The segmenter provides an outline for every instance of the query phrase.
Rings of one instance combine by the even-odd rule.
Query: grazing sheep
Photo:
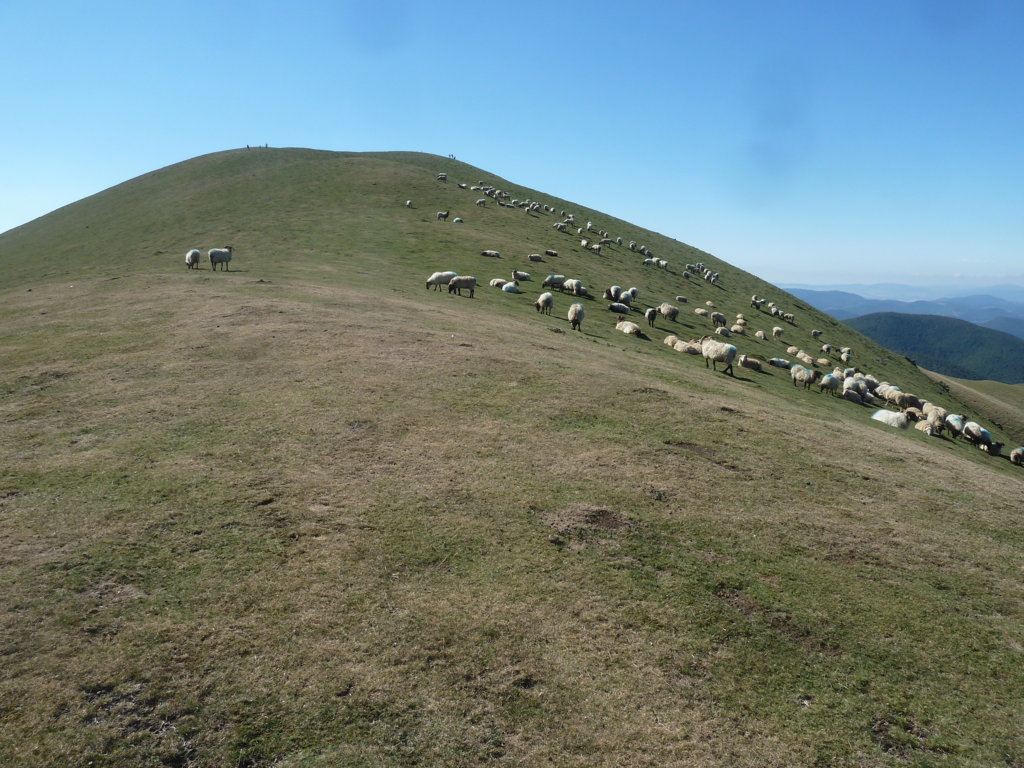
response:
[[[878,409],[871,416],[872,419],[876,420],[895,428],[906,429],[909,424],[909,420],[905,413],[890,411],[883,409]]]
[[[475,205],[482,207],[486,207],[486,198],[480,198],[475,201]]]
[[[1010,463],[1019,466],[1024,465],[1024,445],[1013,449],[1010,453],[1009,457]]]
[[[841,385],[841,380],[832,374],[825,374],[819,381],[819,391],[823,391],[828,390],[832,396],[836,396],[839,392]]]
[[[963,415],[955,414],[949,414],[946,416],[945,423],[947,428],[954,438],[960,436],[963,432],[966,421]]]
[[[572,330],[577,330],[581,331],[582,322],[584,318],[585,313],[583,305],[579,303],[572,303],[568,311],[568,320],[570,321]]]
[[[715,311],[710,314],[710,319],[714,326],[719,327],[719,326],[723,327],[727,325],[727,317],[723,313]]]
[[[619,302],[614,302],[609,305],[608,309],[611,311],[621,315],[627,315],[631,313],[631,309],[629,305]]]
[[[405,202],[405,206],[408,208],[412,208],[413,206],[412,200],[410,199]]]
[[[442,221],[446,221],[449,215],[450,209],[445,211],[437,211],[436,216],[437,220]]]
[[[964,438],[977,447],[987,452],[991,455],[997,456],[1001,454],[1002,443],[994,441],[991,432],[974,421],[969,421],[964,425],[963,434]]]
[[[458,275],[451,278],[448,283],[448,288],[449,294],[456,293],[461,296],[462,289],[468,289],[470,298],[474,297],[475,288],[477,284],[477,280],[476,276]]]
[[[567,230],[567,225],[563,222],[556,222],[552,225],[557,231],[564,232]]]
[[[766,334],[763,330],[759,330],[754,333],[755,337],[763,341],[766,340]]]
[[[847,363],[850,361],[851,357],[850,353],[845,352],[840,355],[840,359],[843,363]]]
[[[760,372],[763,370],[762,367],[761,362],[742,353],[738,358],[738,362],[741,367]]]
[[[571,292],[575,295],[581,297],[589,295],[581,279],[567,279],[562,283],[561,290]]]
[[[663,302],[658,306],[657,311],[670,321],[677,322],[679,311],[679,309],[673,305],[666,302]]]
[[[216,271],[218,263],[223,265],[223,271],[229,271],[228,264],[231,260],[233,250],[232,246],[226,246],[223,248],[216,248],[208,250],[208,256],[213,270]]]
[[[627,291],[620,293],[618,300],[621,303],[631,306],[633,299],[632,295]]]
[[[201,252],[197,249],[190,249],[185,256],[185,261],[188,269],[198,269],[199,261],[201,257]]]
[[[550,292],[545,292],[539,296],[535,303],[536,311],[544,314],[551,315],[554,301],[554,295]]]
[[[492,258],[501,258],[500,252],[496,250],[492,250],[488,249],[481,252],[481,256]]]
[[[726,364],[723,372],[734,376],[732,363],[736,356],[737,352],[737,348],[733,345],[718,341],[712,335],[706,335],[700,341],[702,354],[705,359],[705,364],[708,368],[708,362],[711,362],[713,369],[717,371],[717,362],[722,362]]]
[[[453,271],[447,271],[443,272],[435,272],[428,277],[426,281],[426,287],[428,290],[431,286],[435,286],[435,290],[440,290],[442,285],[447,286],[451,279],[455,277],[457,273]]]
[[[648,322],[651,327],[655,327],[655,321],[658,314],[658,310],[652,307],[647,309],[644,314],[644,315]]]
[[[817,379],[821,372],[814,369],[808,369],[801,365],[793,365],[790,370],[792,382],[795,387],[802,383],[804,389],[809,390],[811,386]]]
[[[528,273],[520,271],[513,269],[512,273],[514,281],[533,281],[532,277]]]
[[[780,327],[776,326],[772,328],[772,332],[773,338],[780,338],[782,334],[784,329]]]
[[[566,279],[567,279],[565,275],[553,274],[549,274],[542,283],[542,288],[552,287],[561,289]]]

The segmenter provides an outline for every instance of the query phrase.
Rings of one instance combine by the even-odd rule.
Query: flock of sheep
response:
[[[1004,447],[980,424],[906,392],[851,365],[853,350],[848,347],[836,347],[826,341],[812,355],[796,345],[787,346],[786,355],[799,363],[780,356],[765,357],[739,354],[735,345],[721,339],[731,336],[752,336],[760,342],[769,344],[767,330],[748,331],[748,318],[741,312],[732,322],[708,300],[704,306],[695,308],[694,314],[710,323],[709,334],[686,341],[671,333],[663,341],[675,350],[704,357],[705,366],[734,376],[733,363],[752,371],[767,373],[766,366],[788,370],[794,386],[810,389],[816,384],[819,390],[859,405],[891,405],[899,410],[878,409],[871,415],[874,420],[902,429],[912,424],[927,435],[940,436],[944,432],[967,441],[996,457]],[[615,243],[643,256],[642,265],[668,270],[668,262],[654,256],[649,247],[611,235],[588,220],[584,226],[578,226],[573,214],[561,210],[560,219],[552,225],[555,231],[582,236],[579,247],[600,254],[602,248]],[[626,334],[648,339],[637,323],[627,319],[636,311],[633,306],[639,294],[638,289],[611,285],[601,293],[615,317],[615,328]],[[479,181],[478,185],[459,184],[459,188],[482,192],[501,206],[533,212],[559,213],[554,207],[531,200],[516,200],[508,193]],[[427,288],[447,285],[449,293],[474,295],[477,277],[449,272],[434,272],[426,281]],[[552,273],[543,278],[542,288],[557,290],[577,298],[594,298],[582,280]],[[796,327],[795,315],[756,293],[749,302],[758,317],[765,315]],[[702,263],[686,264],[681,276],[686,280],[698,279],[721,288],[721,275]],[[531,274],[512,268],[511,279],[493,278],[489,285],[511,294],[523,294],[519,284],[533,281]],[[667,300],[642,312],[651,329],[659,316],[678,323],[679,307]],[[551,315],[556,295],[548,289],[533,302],[536,312]],[[567,316],[573,330],[581,330],[585,312],[582,302],[571,303]],[[1010,452],[1010,462],[1024,466],[1024,445]],[[784,326],[772,325],[770,332],[772,342],[782,342]],[[824,332],[813,328],[809,335],[817,347]],[[489,249],[481,252],[483,257],[501,259],[501,252]],[[528,261],[545,261],[539,254],[529,254]],[[438,212],[438,220],[445,221],[451,211]],[[474,205],[486,206],[488,198],[478,198]],[[676,303],[687,303],[685,296],[675,296]],[[438,174],[437,181],[447,182],[447,174]],[[557,250],[546,250],[545,256],[557,256]],[[834,369],[824,374],[821,369]]]

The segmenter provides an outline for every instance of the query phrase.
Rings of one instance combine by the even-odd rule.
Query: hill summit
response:
[[[0,442],[5,726],[0,755],[15,765],[717,765],[721,766],[1011,764],[1024,754],[1018,723],[1023,615],[1019,595],[1021,469],[958,440],[893,429],[868,418],[874,409],[793,384],[787,371],[766,364],[794,346],[839,367],[838,347],[851,347],[853,365],[954,411],[970,410],[906,360],[768,283],[686,244],[447,158],[418,154],[252,149],[206,155],[141,176],[0,235],[3,416]],[[764,367],[725,374],[661,342],[713,333],[710,310],[747,324],[727,340]],[[638,288],[629,315],[644,333],[624,335],[602,294],[611,285]],[[581,279],[590,297],[556,292],[550,317],[533,308],[548,273]],[[185,268],[186,250],[233,246],[229,272]],[[437,270],[478,277],[473,297],[429,289],[425,280]],[[750,305],[754,294],[794,316],[789,323]],[[574,301],[586,309],[582,331],[572,331],[565,314]],[[643,317],[664,301],[680,308],[677,320]],[[488,285],[527,271],[515,294]],[[646,266],[630,240],[667,263]],[[700,279],[699,262],[720,278]]]

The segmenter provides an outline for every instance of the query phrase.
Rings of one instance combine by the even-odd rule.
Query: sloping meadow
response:
[[[822,328],[896,383],[939,400],[946,393],[901,361],[753,277],[716,262],[720,287],[683,279],[682,264],[712,257],[579,208],[575,217],[648,245],[671,266],[655,272],[618,245],[593,256],[550,227],[555,214],[473,204],[481,171],[435,157],[253,150],[199,158],[104,193],[0,238],[0,256],[14,277],[2,291],[0,488],[3,685],[0,755],[18,765],[811,765],[1015,765],[1021,758],[1020,469],[966,446],[876,425],[865,408],[793,387],[785,371],[725,376],[660,343],[666,333],[700,337],[709,327],[690,312],[646,330],[649,340],[622,335],[601,300],[587,300],[583,333],[569,332],[563,296],[549,318],[531,307],[547,271],[580,276],[598,294],[604,282],[639,286],[642,308],[680,295],[749,317],[754,328],[777,324],[749,307],[750,293],[767,294],[798,316],[784,332],[809,348],[811,327]],[[424,289],[434,269],[503,277],[513,266],[540,274],[516,296],[480,286],[472,299]],[[187,248],[235,246],[230,273],[184,269]],[[741,352],[784,357],[785,343],[742,338]],[[560,254],[531,267],[525,256],[548,248]],[[513,189],[559,210],[569,204]],[[478,256],[485,247],[502,251],[501,262]],[[106,233],[93,245],[80,232],[86,228]],[[466,222],[437,222],[437,209]]]

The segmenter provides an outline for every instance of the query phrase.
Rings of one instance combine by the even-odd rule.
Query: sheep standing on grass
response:
[[[651,307],[645,311],[644,315],[648,322],[651,327],[655,327],[655,321],[658,313],[657,309]]]
[[[793,365],[791,369],[791,378],[794,386],[803,385],[803,388],[809,390],[811,386],[817,379],[820,374],[817,370],[805,368],[803,365]]]
[[[840,379],[832,374],[825,374],[818,383],[820,391],[828,390],[832,396],[839,394],[841,383]]]
[[[554,299],[552,292],[545,292],[539,296],[535,303],[535,307],[538,312],[545,314],[550,315],[553,307]]]
[[[426,281],[426,288],[428,289],[432,286],[439,291],[442,285],[447,286],[450,280],[458,274],[453,271],[446,271],[444,272],[435,272],[428,277]]]
[[[437,220],[442,221],[446,221],[449,215],[450,209],[445,211],[437,211],[436,216]]]
[[[726,365],[722,372],[734,375],[732,365],[737,353],[737,348],[733,345],[718,341],[712,335],[706,335],[700,340],[701,350],[707,368],[710,360],[713,370],[717,371],[717,362],[724,362]]]
[[[188,269],[198,269],[201,256],[200,250],[196,249],[190,249],[185,256],[185,261]]]
[[[776,326],[775,325],[772,329],[773,338],[780,338],[783,333],[783,328]]]
[[[568,310],[568,319],[570,322],[572,330],[577,330],[581,331],[582,322],[584,318],[585,313],[583,305],[579,303],[573,303]]]
[[[208,255],[213,270],[216,271],[218,264],[223,264],[223,271],[229,271],[228,265],[231,260],[233,250],[232,246],[226,246],[223,248],[216,248],[208,250]]]
[[[678,307],[666,302],[662,302],[656,310],[668,320],[675,322],[677,322],[679,311]]]
[[[464,288],[469,290],[469,297],[473,298],[478,279],[474,276],[457,275],[451,278],[448,284],[448,288],[449,294],[456,293],[461,296],[461,292]]]

